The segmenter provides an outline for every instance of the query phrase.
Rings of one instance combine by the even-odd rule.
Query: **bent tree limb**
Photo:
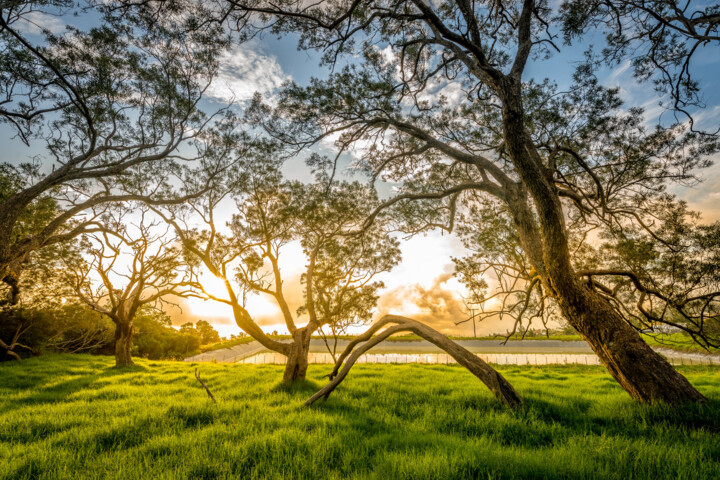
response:
[[[444,335],[424,324],[405,317],[393,315],[386,315],[363,334],[351,341],[338,359],[333,370],[329,376],[330,382],[306,401],[305,405],[309,406],[321,397],[328,398],[330,394],[342,381],[347,375],[360,356],[395,333],[402,332],[411,332],[434,344],[446,352],[483,382],[499,400],[509,407],[516,408],[523,404],[523,400],[508,381],[498,372],[480,358],[451,340]],[[374,336],[378,331],[387,325],[393,325]]]

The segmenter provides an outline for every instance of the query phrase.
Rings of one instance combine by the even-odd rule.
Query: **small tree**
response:
[[[201,342],[195,330],[188,332],[179,331],[172,327],[171,319],[167,314],[150,306],[140,307],[133,323],[135,332],[133,338],[133,355],[156,360],[163,359],[181,359],[198,352]]]
[[[398,243],[384,235],[379,225],[368,229],[363,237],[347,236],[346,232],[357,227],[377,202],[373,191],[356,183],[335,182],[326,177],[311,185],[283,181],[278,164],[258,160],[248,163],[242,173],[230,181],[223,194],[216,188],[204,198],[203,205],[193,200],[183,219],[178,212],[165,215],[166,220],[174,226],[183,242],[190,260],[202,265],[213,275],[223,280],[228,297],[222,298],[202,289],[197,293],[200,297],[231,305],[238,326],[268,349],[278,352],[288,357],[284,380],[287,384],[305,377],[311,336],[323,326],[363,316],[369,319],[376,292],[383,284],[372,281],[376,275],[391,268],[399,259]],[[305,286],[305,298],[299,314],[308,313],[309,320],[305,326],[298,326],[286,298],[279,258],[286,245],[295,240],[300,241],[308,258],[308,266],[302,281]],[[279,342],[265,334],[244,306],[248,294],[268,294],[276,301],[292,339],[290,343]],[[237,211],[229,224],[230,232],[224,234],[218,231],[216,218],[218,205],[227,198],[234,198]],[[203,231],[193,230],[190,226],[199,217],[208,229]]]
[[[117,366],[132,365],[133,322],[140,309],[157,308],[167,301],[168,296],[186,294],[193,283],[190,275],[182,264],[181,252],[173,236],[169,236],[161,221],[153,220],[147,209],[140,205],[131,204],[122,209],[115,209],[104,217],[103,233],[83,235],[82,242],[85,252],[85,260],[78,262],[66,262],[74,291],[78,298],[93,309],[108,317],[115,325],[115,357]]]
[[[195,325],[195,329],[202,345],[207,345],[216,343],[220,342],[220,335],[213,327],[210,323],[204,320],[198,320]]]

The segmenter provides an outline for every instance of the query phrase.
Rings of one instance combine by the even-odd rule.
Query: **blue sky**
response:
[[[403,262],[392,272],[382,277],[387,286],[379,302],[378,311],[405,314],[429,322],[448,333],[467,334],[473,330],[469,323],[454,328],[453,321],[461,320],[465,314],[461,301],[462,287],[451,275],[452,267],[450,257],[462,255],[463,249],[457,237],[435,233],[403,241]],[[208,108],[212,108],[233,97],[241,104],[258,91],[269,98],[285,81],[292,80],[305,85],[313,75],[326,75],[325,67],[319,67],[319,55],[314,52],[297,51],[297,36],[289,36],[279,39],[273,36],[265,36],[235,47],[223,60],[221,74],[209,92]],[[619,86],[627,107],[643,106],[648,113],[648,124],[672,122],[671,114],[658,107],[658,97],[649,84],[639,84],[634,81],[629,62],[600,70],[599,77],[605,86]],[[694,73],[700,80],[707,107],[699,116],[701,127],[712,128],[720,123],[720,56],[710,47],[697,54],[692,66]],[[531,62],[524,77],[540,80],[546,77],[556,81],[561,88],[567,85],[576,63],[582,61],[584,52],[591,43],[598,49],[602,47],[602,35],[595,35],[572,47],[565,46],[548,60]],[[706,221],[720,220],[720,165],[716,165],[702,172],[704,183],[692,188],[674,188],[674,192],[690,203],[691,207],[700,211]],[[214,323],[224,336],[239,331],[230,317],[230,312],[222,306],[196,301],[184,302],[183,313],[175,312],[175,324],[202,316]],[[306,260],[298,246],[291,246],[281,259],[286,276],[291,306],[297,306],[301,300],[301,291],[298,280]],[[13,163],[25,161],[42,152],[34,144],[29,148],[11,137],[13,132],[5,125],[0,125],[0,137],[3,147],[0,151],[0,160]],[[285,330],[278,311],[268,298],[258,297],[251,302],[249,309],[267,330]],[[38,25],[58,33],[63,31],[65,23],[84,21],[76,17],[62,18],[37,16],[33,20],[37,25],[27,24],[24,31],[34,40],[40,41]],[[307,172],[301,159],[287,163],[287,175],[297,178],[307,178]],[[480,333],[486,334],[505,330],[509,326],[490,321],[478,329]],[[332,153],[333,145],[324,143],[319,147],[327,153]],[[346,153],[344,164],[350,159]]]

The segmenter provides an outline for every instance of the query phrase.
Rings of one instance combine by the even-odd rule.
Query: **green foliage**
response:
[[[16,353],[22,356],[51,352],[95,352],[102,351],[112,342],[113,326],[111,322],[84,305],[70,302],[69,303],[26,307],[22,306],[8,307],[0,310],[0,339],[7,343],[19,332],[18,342],[25,347],[15,349]],[[4,352],[0,351],[0,361],[8,359]]]
[[[458,366],[393,365],[360,365],[327,402],[303,409],[302,402],[325,382],[326,367],[311,365],[307,383],[288,389],[276,384],[283,367],[138,361],[135,367],[113,369],[110,357],[48,356],[0,367],[0,480],[105,478],[110,479],[146,478],[163,479],[194,478],[352,479],[549,478],[597,479],[713,479],[720,468],[720,450],[716,439],[720,431],[720,386],[716,367],[686,367],[681,370],[710,402],[673,409],[660,405],[644,406],[633,402],[601,367],[570,366],[500,367],[500,372],[514,384],[528,404],[518,412],[507,411],[470,373]],[[219,402],[212,404],[192,373],[196,366]]]
[[[244,306],[248,295],[264,294],[274,298],[290,331],[295,330],[298,316],[308,314],[307,328],[312,333],[328,325],[333,334],[341,334],[348,325],[369,322],[382,283],[374,279],[378,274],[390,270],[400,259],[398,241],[387,234],[385,218],[377,218],[373,225],[365,222],[379,203],[376,192],[362,183],[336,180],[332,171],[333,163],[325,157],[311,155],[307,162],[315,177],[314,182],[304,183],[285,179],[282,174],[282,158],[275,145],[267,145],[267,151],[251,149],[241,168],[229,173],[226,183],[202,197],[188,202],[192,205],[173,209],[165,217],[174,227],[182,240],[187,263],[197,272],[202,267],[225,282],[227,299],[219,298],[197,285],[197,296],[230,304],[234,307],[236,321],[246,333],[257,338],[265,335]],[[291,313],[284,286],[287,282],[280,269],[281,259],[291,242],[299,242],[308,260],[306,269],[300,280],[305,288],[303,301],[295,316]],[[230,198],[236,205],[229,225],[230,233],[224,232],[215,219],[221,215],[220,204]],[[188,227],[200,222],[204,230]]]
[[[349,326],[366,324],[371,320],[378,297],[378,291],[384,287],[383,283],[374,279],[378,274],[391,270],[400,260],[399,241],[385,233],[382,223],[365,228],[365,221],[379,202],[375,191],[357,182],[342,182],[332,181],[327,169],[319,169],[316,184],[303,186],[295,185],[295,189],[300,190],[304,199],[295,212],[300,224],[298,228],[300,240],[310,265],[301,278],[305,288],[306,304],[299,308],[298,313],[310,313],[311,307],[321,326],[328,326],[334,336],[345,333]],[[348,235],[347,232],[362,231],[362,235]],[[312,291],[308,292],[310,282]]]
[[[131,199],[169,197],[174,193],[169,177],[182,177],[188,169],[169,157],[182,143],[185,157],[202,157],[212,141],[209,136],[197,141],[209,121],[197,104],[216,70],[216,58],[226,39],[218,27],[197,31],[181,30],[180,25],[194,17],[188,13],[151,21],[140,12],[128,10],[121,13],[101,2],[51,0],[35,2],[4,2],[0,25],[0,95],[3,99],[0,122],[32,149],[32,162],[3,161],[0,172],[0,279],[12,286],[10,302],[16,303],[23,264],[33,251],[74,237],[95,227],[104,204]],[[53,18],[80,15],[93,20],[81,28],[69,25],[61,32],[41,31],[36,37],[25,28],[35,16]]]
[[[200,339],[202,345],[205,345],[220,342],[220,336],[218,332],[214,329],[210,323],[204,320],[198,320],[195,325],[195,329],[197,332]]]
[[[151,308],[142,308],[134,319],[133,355],[154,360],[167,359],[174,359],[178,360],[198,353],[201,345],[201,338],[194,328],[182,328],[178,331],[172,327],[170,318],[162,312]]]
[[[635,77],[642,81],[650,81],[660,93],[669,95],[673,104],[669,106],[688,115],[691,107],[703,107],[701,87],[693,72],[692,56],[697,58],[714,51],[720,43],[720,5],[696,0],[679,1],[672,0],[565,0],[562,5],[559,16],[566,41],[583,36],[590,30],[600,31],[605,34],[606,44],[598,61],[613,65],[627,59],[632,64]]]

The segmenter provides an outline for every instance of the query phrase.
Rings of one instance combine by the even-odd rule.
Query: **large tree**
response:
[[[201,156],[207,147],[206,143],[196,142],[210,119],[199,109],[199,102],[214,74],[216,54],[223,45],[223,37],[217,30],[191,31],[174,27],[193,22],[190,12],[151,20],[129,10],[120,15],[95,2],[79,3],[61,0],[2,2],[0,13],[0,122],[29,147],[30,162],[20,158],[4,159],[0,167],[0,277],[10,288],[10,302],[17,302],[19,278],[28,255],[38,249],[96,229],[97,223],[91,209],[98,205],[146,198],[158,201],[166,198],[164,189],[137,191],[133,172],[142,179],[148,172],[158,173],[165,169],[165,180],[178,172],[177,162]],[[74,14],[94,19],[96,26],[85,31],[67,25],[64,32],[40,30],[36,21]]]
[[[627,238],[636,243],[649,236],[677,255],[676,244],[696,253],[697,265],[708,265],[703,257],[702,228],[678,229],[668,235],[662,229],[673,222],[680,227],[688,213],[665,189],[672,181],[693,181],[693,173],[717,147],[714,138],[688,133],[682,125],[645,129],[640,109],[622,110],[617,90],[601,88],[587,64],[560,90],[549,79],[531,80],[526,70],[531,61],[538,65],[557,48],[559,28],[546,2],[531,0],[500,2],[393,0],[366,2],[356,1],[301,2],[232,2],[231,18],[241,27],[299,32],[301,47],[322,50],[324,61],[336,67],[326,80],[314,80],[307,88],[291,84],[277,104],[275,121],[266,122],[266,129],[288,143],[301,147],[314,145],[323,138],[340,135],[336,145],[343,151],[359,140],[371,144],[362,164],[373,177],[402,182],[405,190],[380,207],[400,206],[405,217],[417,220],[414,230],[441,224],[452,230],[456,213],[472,213],[468,197],[481,197],[481,205],[490,205],[494,214],[505,219],[503,227],[510,229],[516,255],[498,256],[490,249],[488,253],[525,279],[524,290],[554,305],[590,345],[615,379],[637,400],[675,403],[704,400],[702,395],[640,338],[624,308],[638,296],[637,310],[663,320],[657,312],[670,311],[708,342],[713,341],[701,330],[716,308],[716,273],[710,272],[689,296],[676,295],[671,283],[654,279],[650,268],[640,275],[620,252],[611,268],[595,268],[573,252],[595,230],[616,248]],[[483,230],[482,215],[467,220]],[[713,238],[716,227],[708,227],[705,243]],[[658,285],[670,285],[670,295]]]

